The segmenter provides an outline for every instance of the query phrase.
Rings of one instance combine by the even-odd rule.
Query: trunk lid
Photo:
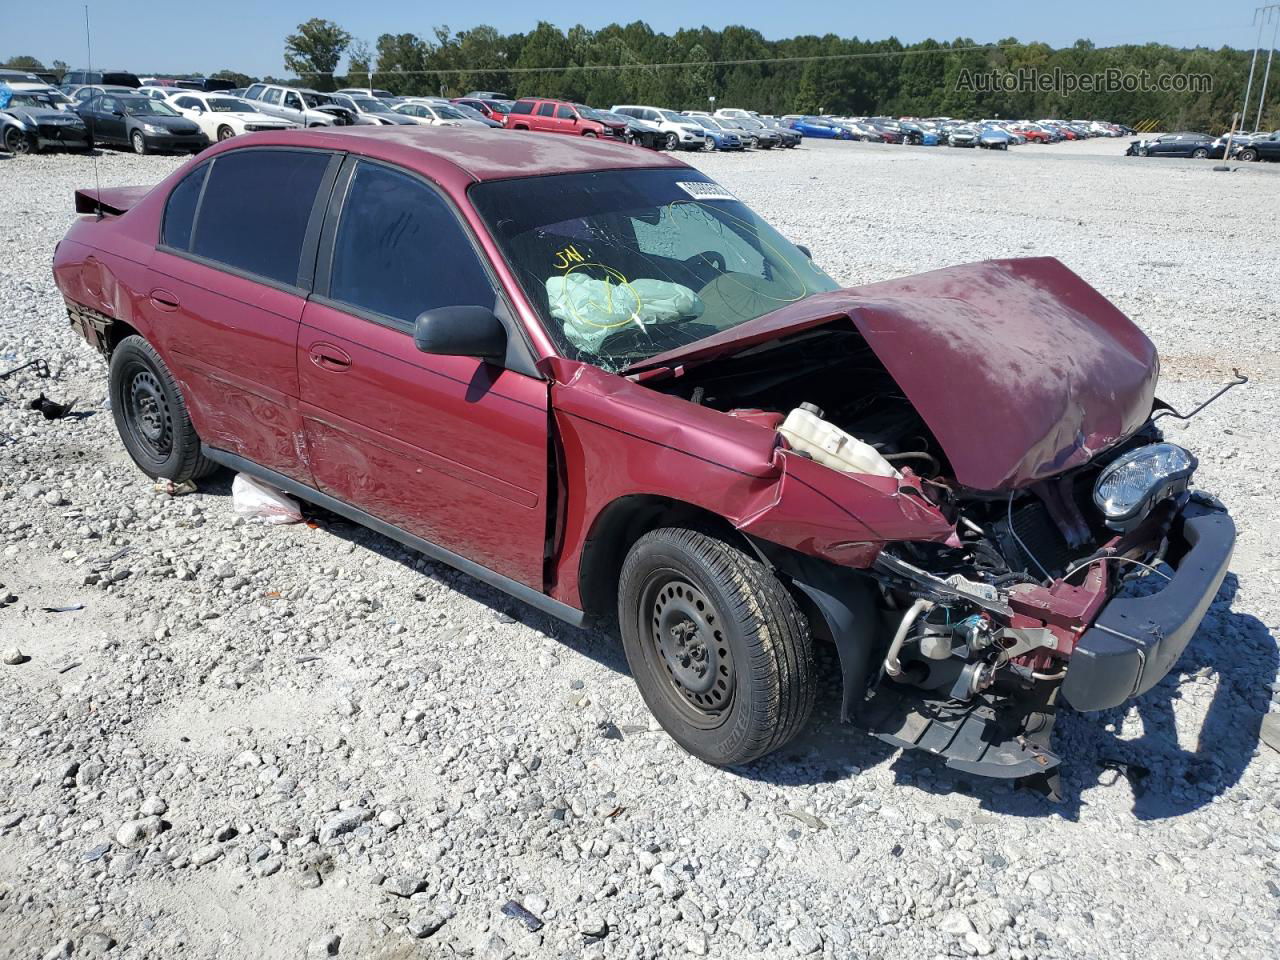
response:
[[[703,362],[839,320],[850,319],[934,434],[951,463],[957,481],[974,490],[995,491],[1020,487],[1078,465],[1130,435],[1147,420],[1152,407],[1159,364],[1154,345],[1122,312],[1059,261],[1050,257],[987,261],[813,296],[708,338],[629,367],[626,374],[674,372],[682,365]]]

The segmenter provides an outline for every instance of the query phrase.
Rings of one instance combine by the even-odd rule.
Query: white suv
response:
[[[616,105],[611,108],[611,112],[632,118],[664,134],[666,150],[682,149],[701,150],[705,145],[705,132],[694,120],[675,111],[649,106],[625,105]]]

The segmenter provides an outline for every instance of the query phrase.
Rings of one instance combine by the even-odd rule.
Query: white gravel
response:
[[[103,409],[105,366],[70,330],[48,269],[53,248],[72,219],[72,189],[94,183],[89,159],[63,155],[0,160],[0,369],[43,355],[56,377],[0,382],[0,563],[0,959],[123,954],[135,957],[593,957],[1068,958],[1274,958],[1280,905],[1280,754],[1258,742],[1261,724],[1278,745],[1277,431],[1280,166],[1212,173],[1212,163],[1123,158],[1124,140],[985,152],[816,142],[793,152],[692,158],[813,254],[840,281],[853,284],[991,256],[1056,255],[1108,295],[1155,337],[1164,359],[1163,396],[1190,406],[1236,365],[1253,378],[1175,435],[1201,456],[1200,483],[1231,505],[1242,537],[1227,585],[1174,673],[1132,709],[1061,719],[1067,800],[1059,806],[892,752],[838,722],[832,681],[807,734],[780,755],[735,773],[694,762],[654,729],[612,640],[572,630],[346,523],[265,528],[235,518],[226,477],[184,498],[161,496],[129,462]],[[102,185],[155,182],[181,160],[104,152],[98,163]],[[47,422],[24,404],[42,390],[60,401],[78,397],[84,418]],[[538,920],[504,915],[513,899]]]

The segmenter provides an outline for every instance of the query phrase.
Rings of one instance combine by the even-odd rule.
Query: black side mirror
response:
[[[501,322],[491,309],[477,306],[451,306],[432,309],[420,314],[415,322],[414,339],[418,349],[427,354],[474,357],[493,362],[501,362],[506,353],[507,333]]]
[[[111,115],[118,118],[122,118],[124,115],[123,111],[119,110],[113,110]]]
[[[796,248],[805,255],[808,259],[812,260],[813,256],[810,248],[805,245],[799,244],[795,244]]]

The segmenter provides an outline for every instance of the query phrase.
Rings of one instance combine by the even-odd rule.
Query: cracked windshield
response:
[[[818,292],[838,288],[806,255],[720,186],[686,169],[591,173],[485,183],[474,186],[470,193],[562,353],[612,371],[749,321]]]

